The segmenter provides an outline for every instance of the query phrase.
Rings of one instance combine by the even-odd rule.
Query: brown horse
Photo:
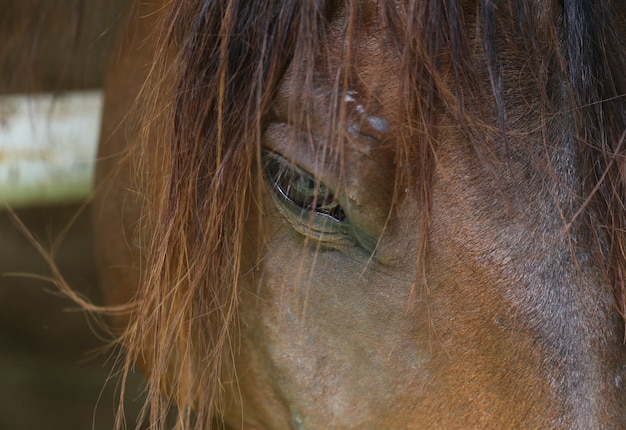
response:
[[[621,2],[603,1],[319,0],[137,2],[110,68],[100,159],[95,216],[103,288],[111,304],[128,304],[130,311],[113,319],[126,350],[126,370],[140,364],[148,376],[149,404],[146,410],[156,428],[167,426],[168,414],[178,428],[286,429],[525,428],[600,429],[626,428],[624,285],[626,274],[626,10]]]

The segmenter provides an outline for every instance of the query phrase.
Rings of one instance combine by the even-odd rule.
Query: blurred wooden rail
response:
[[[13,208],[75,202],[87,199],[91,192],[102,105],[102,93],[98,91],[83,91],[63,94],[10,95],[0,97],[0,205]]]

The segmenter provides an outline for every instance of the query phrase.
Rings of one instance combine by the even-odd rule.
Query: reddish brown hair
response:
[[[342,123],[342,101],[352,76],[351,52],[359,25],[360,1],[330,2],[319,0],[217,1],[171,2],[164,12],[162,37],[151,76],[144,91],[145,104],[152,107],[145,117],[144,147],[152,153],[140,157],[138,168],[142,173],[139,184],[145,196],[143,235],[147,240],[141,286],[137,298],[137,306],[123,340],[128,352],[127,370],[137,361],[146,362],[148,370],[150,421],[158,428],[165,426],[166,414],[174,404],[179,428],[209,428],[220,405],[220,379],[228,374],[231,354],[237,354],[236,331],[241,248],[253,177],[261,157],[261,137],[278,85],[289,66],[302,84],[290,100],[293,121],[306,116],[306,101],[315,81],[313,65],[319,60],[327,24],[337,16],[345,16],[344,45],[334,83],[336,106],[333,122]],[[530,0],[461,2],[457,0],[409,2],[380,1],[378,7],[380,24],[388,33],[389,46],[401,66],[397,109],[405,130],[396,138],[396,165],[411,166],[424,207],[428,206],[430,178],[434,169],[438,115],[445,110],[453,112],[473,146],[496,176],[501,162],[481,135],[488,132],[504,140],[515,131],[516,100],[511,100],[507,89],[518,84],[518,62],[523,61],[529,72],[524,84],[533,86],[541,98],[532,102],[544,140],[547,128],[562,127],[564,137],[577,143],[585,179],[578,213],[567,214],[568,222],[598,222],[605,226],[607,245],[598,237],[598,254],[615,286],[616,302],[624,314],[626,265],[626,162],[623,142],[626,125],[626,50],[616,32],[626,24],[623,11],[614,2],[571,0],[538,3]],[[585,208],[599,206],[606,219],[588,220]],[[517,63],[509,63],[505,54],[509,44],[515,45]],[[428,237],[424,235],[419,259],[427,254]],[[428,226],[428,209],[419,223]]]

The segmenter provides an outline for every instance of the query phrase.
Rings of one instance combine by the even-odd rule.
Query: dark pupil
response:
[[[286,199],[306,211],[313,211],[318,214],[328,216],[338,221],[342,221],[346,218],[342,209],[328,188],[322,183],[316,181],[314,177],[303,170],[284,160],[277,159],[278,156],[268,155],[265,160],[264,164],[266,174],[274,189],[282,198]]]

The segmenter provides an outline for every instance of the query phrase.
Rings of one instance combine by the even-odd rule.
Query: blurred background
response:
[[[0,210],[0,429],[12,430],[41,429],[53,430],[112,429],[119,398],[119,382],[112,372],[114,368],[110,339],[94,322],[93,318],[81,311],[71,302],[57,293],[54,286],[43,279],[51,275],[48,266],[5,210]],[[118,26],[123,23],[126,10],[132,2],[125,0],[0,0],[0,96],[8,94],[46,93],[60,94],[72,90],[98,89],[103,86],[107,62]],[[17,216],[46,249],[53,251],[58,265],[69,284],[96,303],[100,302],[93,258],[89,208],[80,202],[69,202],[51,206],[34,205],[14,210]],[[129,427],[133,428],[142,403],[142,379],[137,374],[127,388],[126,417]]]

